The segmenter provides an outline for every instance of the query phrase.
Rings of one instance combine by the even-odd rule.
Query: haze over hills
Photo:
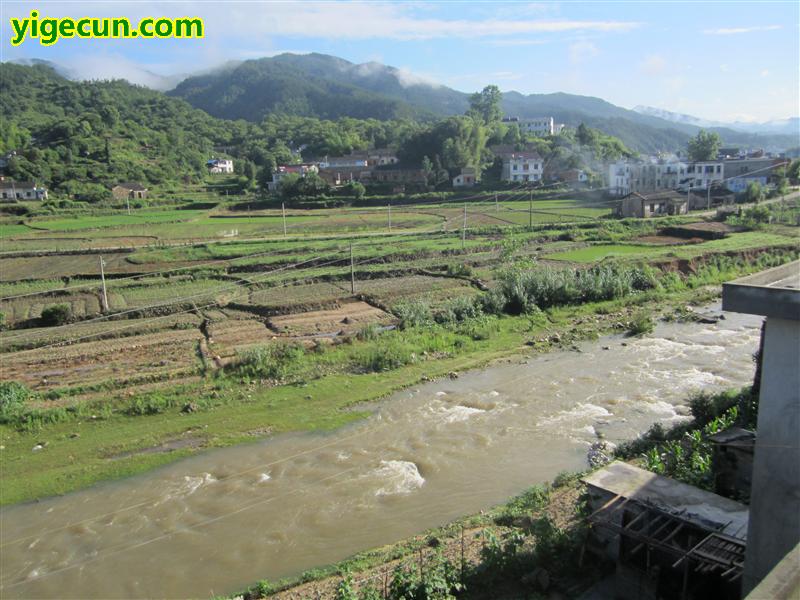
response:
[[[738,121],[734,122],[723,122],[704,119],[690,115],[648,106],[637,105],[632,110],[641,114],[655,117],[676,123],[708,128],[709,127],[724,127],[745,132],[783,134],[797,136],[800,131],[800,118],[796,117],[768,121],[763,123]]]

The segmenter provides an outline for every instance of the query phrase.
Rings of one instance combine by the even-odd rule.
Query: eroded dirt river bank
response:
[[[669,423],[689,413],[685,403],[693,390],[715,391],[749,384],[753,374],[752,353],[757,349],[760,319],[731,314],[717,324],[661,324],[652,335],[639,339],[612,337],[582,344],[580,352],[558,352],[504,363],[404,390],[377,404],[372,417],[332,433],[282,435],[253,444],[212,451],[136,477],[36,503],[10,507],[0,513],[0,594],[4,598],[190,598],[232,593],[263,577],[274,579],[337,560],[364,549],[388,543],[501,502],[533,484],[549,481],[561,471],[585,469],[587,449],[600,432],[612,442],[633,438],[656,421]]]

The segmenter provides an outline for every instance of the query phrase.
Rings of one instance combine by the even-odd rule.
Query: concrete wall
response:
[[[768,317],[764,334],[764,350],[750,512],[743,590],[744,594],[748,594],[800,540],[800,321]]]

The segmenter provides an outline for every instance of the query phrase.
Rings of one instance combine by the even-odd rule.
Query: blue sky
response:
[[[596,96],[627,108],[643,104],[717,120],[766,120],[800,115],[800,2],[577,2],[545,3],[513,2],[246,2],[218,0],[211,2],[11,2],[1,0],[0,59],[41,58],[63,63],[93,78],[124,77],[148,84],[142,68],[163,75],[185,74],[210,68],[226,61],[270,56],[282,52],[323,52],[358,63],[375,61],[402,68],[408,82],[436,82],[469,92],[491,83],[525,93],[565,92]],[[26,16],[35,7],[44,16],[125,16],[135,20],[148,16],[202,16],[207,34],[204,40],[63,40],[48,48],[30,40],[15,48],[9,43],[9,18]]]

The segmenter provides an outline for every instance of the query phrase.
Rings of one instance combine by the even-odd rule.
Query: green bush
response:
[[[458,297],[444,304],[444,305],[437,314],[435,320],[439,323],[451,324],[481,317],[483,312],[481,306],[470,297]]]
[[[384,343],[375,343],[363,348],[357,356],[357,361],[359,365],[367,371],[378,372],[393,370],[414,362],[418,360],[416,348],[404,341],[396,338],[387,338]]]
[[[409,329],[407,328],[426,326],[432,324],[433,319],[430,307],[426,302],[415,300],[416,301],[400,302],[395,305],[392,310],[399,320],[399,325],[400,329]]]
[[[0,422],[5,423],[10,423],[16,421],[23,413],[25,409],[25,405],[31,394],[30,390],[24,385],[14,381],[8,381],[0,383]]]
[[[595,267],[588,269],[557,269],[549,267],[525,271],[513,269],[501,274],[498,287],[489,298],[483,300],[484,309],[488,312],[502,304],[504,312],[511,314],[521,314],[528,313],[536,307],[543,309],[556,306],[617,299],[641,291],[651,289],[657,286],[655,272],[649,269],[612,265]]]
[[[284,379],[291,371],[305,356],[305,349],[298,344],[280,342],[249,350],[243,353],[232,363],[225,370],[250,379]]]
[[[374,341],[380,336],[381,332],[381,327],[375,323],[371,323],[363,326],[356,334],[356,338],[360,341]]]
[[[641,313],[636,315],[630,323],[628,329],[628,334],[632,336],[638,336],[652,333],[655,326],[653,319],[647,313]]]
[[[67,323],[72,317],[72,310],[71,305],[63,303],[49,306],[42,310],[40,319],[42,324],[46,326],[58,326]]]

